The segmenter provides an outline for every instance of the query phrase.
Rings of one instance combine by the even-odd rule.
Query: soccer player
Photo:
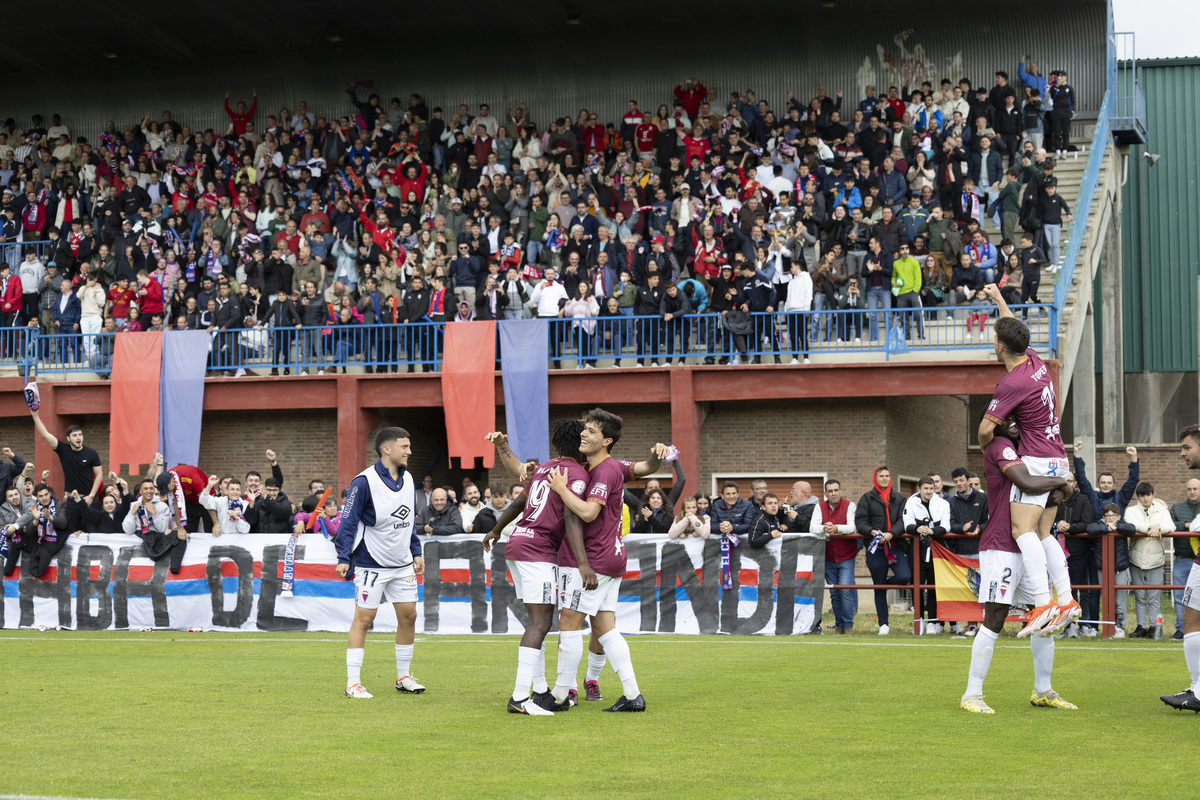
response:
[[[1192,684],[1185,690],[1177,694],[1159,696],[1162,701],[1173,708],[1200,712],[1200,556],[1198,556],[1190,569],[1183,594],[1183,605],[1184,657]],[[1200,469],[1200,426],[1190,425],[1181,432],[1181,457],[1190,470]]]
[[[1061,437],[1056,394],[1046,366],[1029,344],[1029,328],[1013,315],[995,284],[988,284],[984,290],[998,306],[999,316],[994,326],[994,346],[997,357],[1006,367],[1007,374],[999,383],[978,430],[980,448],[985,449],[992,439],[996,428],[1012,413],[1020,428],[1020,456],[1032,476],[1064,477],[1068,469],[1064,444]],[[1025,573],[1032,582],[1035,605],[1018,637],[1041,631],[1052,632],[1061,629],[1082,614],[1081,608],[1071,596],[1069,575],[1064,554],[1052,531],[1054,513],[1044,513],[1047,497],[1045,493],[1027,494],[1014,486],[1010,496],[1012,533],[1022,557]],[[1058,602],[1050,601],[1049,581],[1053,583]]]
[[[621,529],[624,482],[655,472],[671,448],[661,442],[653,445],[651,459],[635,463],[615,460],[610,457],[611,448],[621,439],[623,420],[616,415],[596,407],[586,414],[579,450],[588,459],[589,481],[584,500],[573,492],[566,472],[558,467],[549,473],[549,485],[584,523],[584,542],[588,564],[599,576],[596,588],[587,588],[580,567],[567,547],[559,550],[560,627],[558,674],[553,693],[556,704],[551,710],[567,710],[571,704],[569,695],[582,655],[582,621],[589,618],[591,636],[598,640],[622,683],[624,695],[605,712],[642,712],[646,706],[637,683],[628,645],[616,628],[615,615],[620,583],[626,571],[626,558]]]
[[[544,641],[553,621],[558,580],[558,552],[565,538],[579,564],[585,587],[596,588],[597,577],[589,567],[583,541],[583,527],[578,517],[565,509],[562,499],[549,488],[548,474],[559,467],[566,471],[569,491],[582,497],[590,480],[587,470],[577,459],[583,424],[580,420],[559,420],[553,427],[551,443],[557,456],[537,467],[524,493],[524,502],[510,504],[482,541],[484,550],[489,551],[507,525],[521,517],[505,548],[508,570],[512,576],[517,597],[525,604],[529,617],[519,648],[516,684],[507,706],[509,713],[532,715],[553,715],[548,707],[555,704],[544,675]]]
[[[334,541],[338,559],[337,575],[355,582],[355,612],[348,636],[346,697],[368,699],[374,697],[361,685],[360,676],[364,655],[366,634],[382,601],[393,603],[397,619],[395,654],[397,667],[396,690],[403,693],[420,694],[426,690],[410,674],[416,621],[417,577],[424,572],[421,544],[415,530],[414,483],[406,468],[411,453],[410,434],[402,428],[390,427],[380,430],[375,439],[377,462],[354,478],[348,492],[338,536]]]
[[[972,713],[991,714],[995,712],[984,702],[983,687],[998,636],[1012,605],[1033,602],[1033,582],[1025,571],[1023,559],[1011,535],[1009,494],[1014,490],[1029,494],[1053,494],[1050,503],[1056,503],[1060,492],[1068,497],[1071,491],[1064,474],[1057,476],[1035,476],[1017,455],[1020,433],[1016,417],[1010,414],[994,428],[996,434],[984,449],[984,462],[988,493],[989,518],[980,538],[980,599],[984,604],[985,620],[973,642],[967,689],[959,707]],[[1062,699],[1052,688],[1051,681],[1055,643],[1053,636],[1030,636],[1034,665],[1034,690],[1029,702],[1036,707],[1076,710],[1076,706]]]

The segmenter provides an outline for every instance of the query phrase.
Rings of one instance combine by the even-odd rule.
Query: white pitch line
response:
[[[814,639],[794,639],[774,637],[757,637],[750,639],[737,639],[727,638],[703,639],[685,634],[669,639],[640,638],[657,634],[630,634],[641,644],[742,645],[785,646],[823,646],[936,648],[969,649],[970,643],[958,644],[926,642],[872,642],[822,641]],[[178,638],[152,637],[139,638],[93,637],[74,639],[56,639],[49,637],[0,637],[0,641],[30,641],[64,643],[118,642],[155,643],[251,642],[260,643],[345,643],[345,638],[327,639],[300,638],[288,640],[285,633],[282,637],[231,637],[191,636]],[[1063,649],[1073,651],[1098,651],[1135,654],[1139,653],[1168,654],[1174,656],[1178,650],[1174,648],[1134,648],[1064,645]],[[490,635],[472,639],[456,639],[425,636],[414,640],[423,643],[512,645],[512,640]],[[999,644],[996,649],[1029,649],[1023,644]],[[0,795],[1,800],[18,796]],[[370,638],[371,641],[382,641],[379,636]]]
[[[88,798],[65,796],[26,795],[24,794],[0,794],[0,800],[106,800],[99,798]]]

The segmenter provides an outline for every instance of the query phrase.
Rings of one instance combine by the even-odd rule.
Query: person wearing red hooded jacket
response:
[[[904,528],[902,513],[907,497],[892,484],[891,474],[887,466],[880,466],[873,473],[873,488],[861,496],[856,508],[855,523],[857,532],[863,536],[866,549],[866,561],[873,583],[877,585],[887,584],[905,586],[913,584],[907,541],[898,538]],[[880,636],[889,634],[887,590],[874,590]]]

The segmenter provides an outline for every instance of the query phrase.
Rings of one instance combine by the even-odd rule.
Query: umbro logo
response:
[[[407,519],[411,512],[409,507],[405,506],[399,506],[392,514],[392,516],[403,521]]]

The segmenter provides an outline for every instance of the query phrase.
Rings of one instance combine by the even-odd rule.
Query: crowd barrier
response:
[[[287,534],[192,534],[179,575],[169,574],[167,560],[149,561],[138,537],[120,534],[73,535],[41,580],[20,572],[5,580],[0,627],[90,630],[121,629],[347,631],[353,616],[354,586],[336,575],[334,545],[319,534],[301,534],[295,550],[293,597],[282,596]],[[623,539],[629,560],[618,603],[617,626],[625,633],[738,634],[790,635],[808,632],[822,613],[824,540],[810,535],[785,535],[763,549],[733,548],[730,590],[722,590],[720,545],[717,539],[674,541],[664,536],[631,534]],[[425,572],[419,589],[417,631],[424,633],[519,633],[528,619],[505,568],[503,543],[484,553],[479,535],[423,537]],[[374,630],[395,630],[394,609],[385,605],[375,619]]]
[[[991,319],[987,307],[941,306],[927,309],[753,313],[736,326],[719,314],[690,314],[668,321],[656,316],[631,316],[549,319],[547,361],[554,367],[628,366],[632,363],[715,360],[742,362],[802,359],[819,354],[877,354],[886,359],[903,350],[974,351],[991,352]],[[359,367],[372,371],[439,371],[443,353],[445,323],[418,322],[391,324],[231,329],[213,331],[208,369],[217,372],[271,369],[314,372]],[[11,328],[0,339],[0,362],[28,364],[35,374],[110,373],[117,333],[38,333],[34,328]],[[1051,304],[1013,306],[1014,313],[1028,317],[1035,332],[1034,347],[1056,347],[1057,313]]]

